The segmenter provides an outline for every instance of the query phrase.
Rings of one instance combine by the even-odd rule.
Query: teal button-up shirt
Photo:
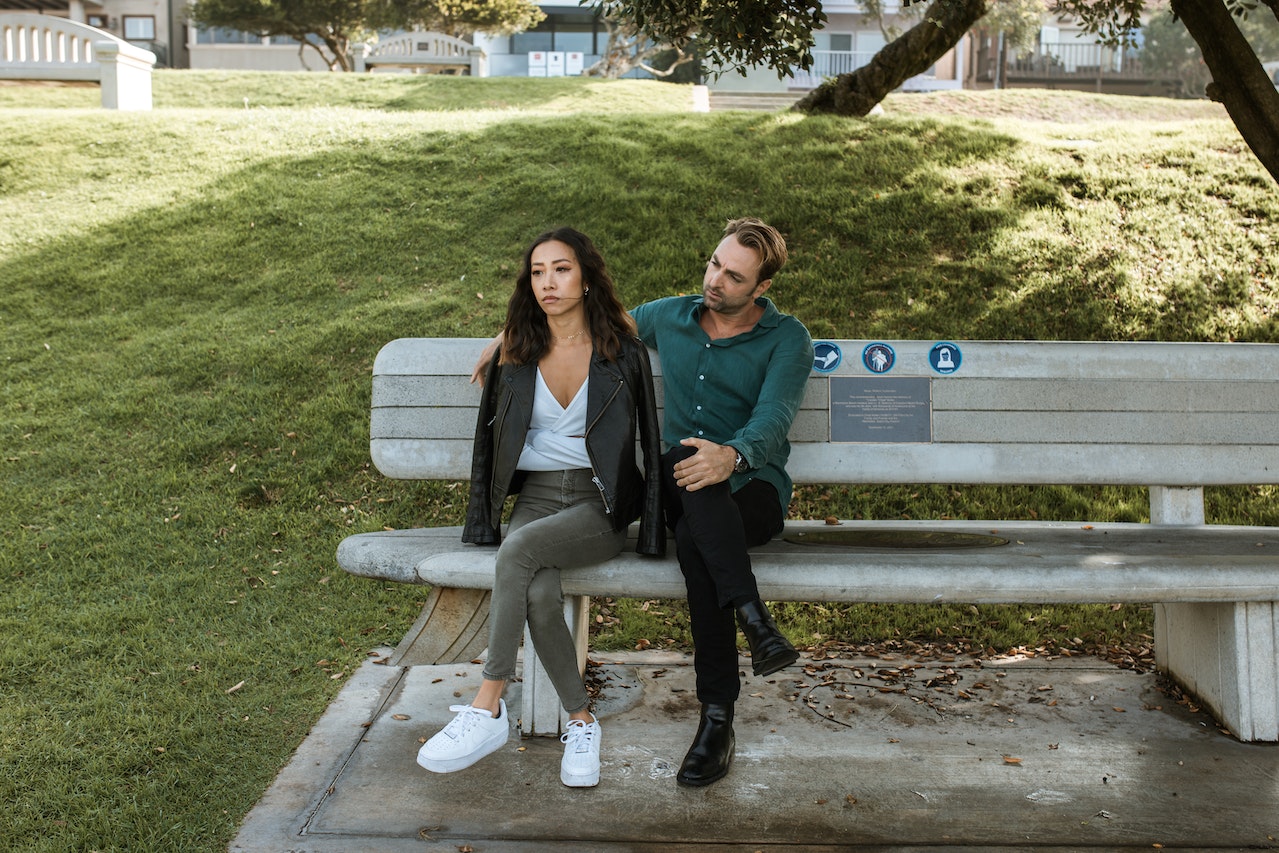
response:
[[[658,352],[663,377],[664,413],[662,440],[668,448],[691,436],[734,447],[746,460],[751,470],[731,477],[730,486],[734,491],[756,476],[775,486],[784,513],[792,494],[792,482],[785,469],[791,450],[787,436],[798,409],[815,359],[810,334],[800,321],[779,311],[766,296],[755,300],[765,311],[755,328],[730,338],[712,341],[698,323],[704,300],[700,295],[663,298],[643,304],[632,310],[641,340]]]

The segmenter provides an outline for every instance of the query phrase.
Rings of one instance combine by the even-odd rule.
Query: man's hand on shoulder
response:
[[[504,338],[503,333],[499,333],[494,339],[485,346],[473,368],[470,380],[471,384],[483,384],[486,372],[494,354],[501,345]]]
[[[681,441],[682,445],[697,448],[696,453],[675,465],[673,469],[677,484],[691,492],[728,480],[733,471],[737,455],[736,449],[731,446],[718,444],[700,438],[686,438]]]

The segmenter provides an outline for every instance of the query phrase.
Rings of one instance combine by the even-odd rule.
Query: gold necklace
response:
[[[585,328],[575,334],[563,337],[552,335],[553,338],[558,341],[570,341],[582,336],[588,331]]]

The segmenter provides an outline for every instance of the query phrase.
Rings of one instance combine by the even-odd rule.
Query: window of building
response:
[[[853,48],[852,45],[852,34],[848,33],[832,33],[829,35],[830,45],[830,50],[835,51],[840,51],[851,52]]]
[[[553,18],[549,16],[534,28],[511,36],[511,53],[524,53],[538,51],[551,51],[553,43]]]
[[[585,54],[597,53],[597,47],[602,48],[606,38],[605,31],[595,15],[576,13],[549,13],[546,19],[532,30],[512,35],[510,51],[514,54],[541,51],[581,52]]]
[[[135,41],[153,41],[156,37],[155,16],[129,16],[125,15],[123,19],[123,35],[126,40]]]
[[[229,28],[205,28],[196,30],[196,43],[202,45],[225,44],[261,44],[261,37],[251,33]]]
[[[558,15],[555,24],[553,51],[596,53],[595,39],[597,26],[595,16],[588,14]]]
[[[104,30],[107,30],[109,26],[108,18],[106,15],[96,14],[87,15],[87,23],[89,26]]]

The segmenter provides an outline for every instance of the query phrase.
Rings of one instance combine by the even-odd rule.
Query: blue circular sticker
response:
[[[958,346],[951,342],[942,341],[935,344],[931,349],[928,356],[930,364],[935,371],[941,374],[951,374],[958,370],[962,361],[962,354]]]
[[[842,361],[842,350],[836,343],[827,341],[814,342],[814,359],[813,370],[822,373],[829,373],[835,370]]]
[[[873,373],[880,374],[889,372],[895,364],[896,356],[892,347],[885,343],[877,342],[868,345],[863,349],[862,360],[865,367]]]

